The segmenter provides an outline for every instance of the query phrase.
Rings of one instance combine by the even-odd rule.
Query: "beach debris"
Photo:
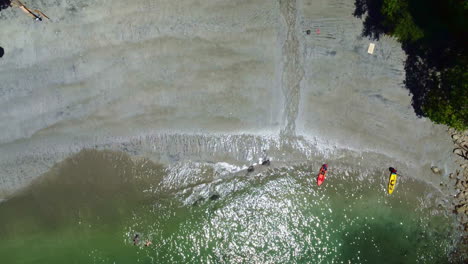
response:
[[[466,151],[465,152],[463,148],[456,148],[453,150],[453,154],[454,153],[461,157],[465,159],[468,159],[468,153]]]
[[[153,243],[149,240],[147,240],[146,239],[145,244],[146,247],[151,245]]]
[[[309,29],[308,29],[304,32],[308,35],[309,35],[313,32]],[[318,36],[320,34],[320,30],[318,27],[315,31],[315,32]]]
[[[437,167],[435,166],[432,166],[431,169],[433,173],[438,174],[442,171]]]
[[[368,49],[368,51],[366,51],[370,54],[373,54],[374,53],[375,45],[374,43],[370,43]]]
[[[49,20],[51,19],[43,13],[39,10],[35,9],[30,9],[26,7],[23,3],[18,0],[12,0],[10,4],[13,7],[17,7],[37,21],[42,21],[43,18],[47,18]]]

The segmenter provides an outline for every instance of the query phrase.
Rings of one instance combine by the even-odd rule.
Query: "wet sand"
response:
[[[72,3],[45,1],[30,3],[51,17],[51,22],[36,23],[16,9],[8,8],[0,13],[0,35],[7,36],[0,44],[6,51],[0,62],[0,198],[5,198],[14,191],[27,185],[58,162],[85,148],[117,150],[167,164],[188,161],[220,162],[224,161],[241,165],[249,164],[266,155],[285,164],[301,163],[315,157],[330,161],[344,159],[354,162],[357,170],[383,169],[394,166],[406,175],[425,181],[437,187],[457,168],[451,156],[452,144],[443,126],[433,125],[429,120],[417,118],[410,105],[410,97],[402,85],[404,55],[396,41],[386,38],[376,41],[374,56],[366,53],[370,40],[361,37],[361,21],[352,16],[353,0],[227,1],[131,1],[76,1]],[[429,170],[433,164],[443,169],[442,175],[435,175]],[[310,28],[311,36],[305,33]]]

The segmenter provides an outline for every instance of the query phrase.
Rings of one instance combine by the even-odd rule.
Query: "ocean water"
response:
[[[315,183],[315,175],[319,168],[307,163],[289,167],[257,166],[254,172],[248,173],[231,164],[186,162],[167,167],[142,159],[133,159],[125,154],[105,151],[86,150],[62,162],[14,197],[0,204],[0,263],[275,263],[451,263],[450,256],[457,235],[453,227],[453,219],[440,208],[438,195],[430,186],[403,176],[392,195],[386,195],[387,171],[367,172],[365,178],[358,169],[347,171],[331,164],[329,174],[324,184],[318,188]],[[140,242],[135,246],[131,238],[139,233]],[[147,247],[142,244],[148,240],[153,244]]]

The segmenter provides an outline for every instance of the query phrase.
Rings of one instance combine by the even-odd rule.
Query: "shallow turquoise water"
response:
[[[427,196],[432,191],[429,187],[409,179],[403,179],[391,197],[384,192],[385,172],[358,180],[357,173],[333,173],[333,166],[324,185],[318,188],[308,172],[315,169],[307,165],[280,169],[268,169],[258,174],[229,177],[214,177],[211,169],[193,171],[201,174],[198,180],[178,186],[169,186],[163,182],[168,173],[165,168],[143,161],[134,162],[125,155],[107,152],[85,151],[59,165],[21,194],[0,205],[0,262],[5,263],[449,263],[448,257],[455,236],[452,232],[452,220],[432,205],[434,199]],[[142,241],[151,240],[152,246],[133,245],[131,238],[138,233]]]

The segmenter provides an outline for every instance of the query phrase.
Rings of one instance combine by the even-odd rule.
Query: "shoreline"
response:
[[[386,164],[395,164],[399,172],[404,174],[399,180],[398,184],[405,184],[407,176],[438,193],[437,205],[449,214],[451,211],[459,225],[459,229],[462,233],[460,245],[467,241],[467,225],[466,208],[464,213],[459,208],[466,205],[466,188],[462,189],[462,182],[468,183],[468,170],[466,169],[458,176],[456,170],[448,175],[445,170],[439,173],[432,172],[430,167],[422,168],[416,165],[408,166],[412,162],[398,161],[382,153],[372,152],[358,152],[348,149],[340,149],[334,146],[318,143],[318,138],[313,142],[307,140],[303,137],[285,137],[269,135],[265,136],[240,134],[234,135],[184,134],[166,135],[132,137],[130,141],[119,137],[119,140],[91,148],[76,148],[77,152],[64,152],[60,154],[64,157],[61,161],[52,162],[50,166],[45,166],[46,172],[31,178],[32,182],[62,161],[86,149],[98,151],[115,151],[122,152],[129,156],[132,160],[145,159],[164,165],[169,169],[174,169],[173,165],[194,163],[219,164],[223,163],[233,166],[237,166],[237,170],[233,171],[225,170],[229,177],[237,177],[248,174],[248,166],[255,165],[255,173],[264,170],[263,166],[259,164],[259,160],[268,157],[273,165],[268,168],[279,168],[304,165],[318,168],[323,161],[332,165],[332,169],[340,173],[347,175],[350,171],[366,178],[368,174],[381,170],[385,179],[388,175]],[[462,246],[459,245],[457,253],[464,257],[467,253]],[[17,192],[13,192],[1,198],[3,202]],[[29,183],[16,189],[19,191],[32,185]],[[166,138],[168,144],[155,144]],[[427,175],[432,176],[437,181],[429,181]],[[175,142],[179,142],[178,146],[169,147]],[[314,176],[316,172],[311,168],[310,174]],[[206,145],[198,145],[202,141]],[[39,162],[46,165],[45,160]]]
[[[103,142],[93,142],[58,145],[45,151],[40,145],[34,148],[38,152],[29,152],[24,156],[16,156],[8,161],[0,159],[3,169],[0,174],[3,184],[0,184],[0,193],[4,193],[3,197],[7,196],[16,190],[27,186],[30,181],[46,172],[57,163],[85,149],[120,151],[135,157],[141,157],[148,158],[153,161],[168,165],[175,162],[184,161],[217,162],[232,161],[238,164],[249,165],[257,160],[266,156],[285,164],[292,163],[302,163],[316,159],[330,162],[334,160],[346,159],[352,161],[364,171],[368,168],[372,168],[386,170],[385,164],[393,164],[400,172],[404,171],[411,177],[425,182],[441,192],[449,194],[439,186],[441,175],[430,172],[429,166],[430,161],[424,161],[420,163],[397,159],[384,153],[373,151],[359,151],[349,148],[342,148],[322,142],[315,136],[313,142],[302,136],[294,137],[290,136],[249,134],[158,134],[152,135],[129,137],[130,138],[119,137]],[[13,164],[17,164],[16,170],[5,171]],[[14,181],[8,182],[9,178],[14,178]],[[15,148],[22,148],[21,144]],[[425,163],[427,168],[422,168]],[[29,146],[33,145],[30,141]],[[442,180],[445,176],[445,171]]]
[[[457,131],[453,129],[447,129],[453,141],[454,147],[453,155],[457,156],[456,162],[460,167],[454,174],[449,175],[451,187],[452,187],[454,192],[452,206],[452,211],[460,225],[458,230],[463,233],[461,244],[466,246],[468,243],[468,130],[464,131]],[[468,259],[468,247],[461,247],[460,255]]]
[[[151,4],[148,16],[132,16],[131,21],[125,14],[141,14],[142,7],[147,7],[146,1],[136,0],[131,6],[122,0],[114,0],[112,9],[105,3],[86,4],[80,1],[57,6],[46,0],[39,8],[51,16],[52,23],[31,24],[26,35],[23,30],[28,18],[16,14],[18,10],[9,9],[2,11],[1,19],[10,21],[10,26],[0,27],[0,34],[11,36],[1,44],[7,52],[0,62],[0,127],[4,132],[0,137],[0,186],[20,186],[43,173],[57,162],[85,148],[116,150],[164,161],[205,157],[212,158],[212,150],[233,160],[247,160],[248,155],[262,155],[261,148],[285,145],[284,155],[294,159],[305,160],[323,151],[325,158],[336,150],[339,155],[363,156],[375,153],[384,157],[378,165],[388,169],[393,156],[409,174],[438,186],[442,177],[430,173],[430,167],[437,166],[447,173],[454,171],[451,142],[446,136],[444,127],[416,117],[411,108],[411,98],[401,84],[405,76],[402,61],[406,58],[397,41],[384,37],[377,42],[373,56],[367,53],[369,39],[361,37],[362,21],[353,16],[354,5],[352,0],[341,0],[335,3],[292,0],[290,6],[268,1],[237,6],[227,1],[213,1],[181,3],[164,3],[163,9]],[[307,35],[304,30],[320,28],[320,34]],[[304,149],[305,153],[291,154],[286,149]],[[71,24],[78,30],[65,30]],[[301,145],[313,147],[309,151]],[[57,18],[53,14],[65,14]]]
[[[397,41],[387,36],[375,41],[362,37],[362,21],[353,16],[354,0],[322,1],[300,0],[280,3],[265,0],[234,5],[228,0],[149,3],[144,0],[134,0],[130,6],[125,0],[114,0],[111,7],[107,2],[77,0],[56,5],[53,1],[44,0],[37,7],[52,17],[50,22],[35,23],[15,9],[9,8],[1,12],[0,21],[10,23],[0,28],[0,35],[9,36],[0,45],[6,52],[0,60],[0,128],[3,132],[0,136],[0,200],[25,186],[60,162],[84,149],[122,151],[134,157],[146,157],[153,161],[168,164],[187,161],[220,162],[247,166],[266,155],[274,162],[294,163],[346,162],[364,173],[379,168],[384,174],[391,165],[406,176],[422,181],[449,198],[458,190],[444,186],[451,182],[449,175],[458,169],[452,143],[446,132],[446,128],[416,116],[411,106],[411,97],[403,86],[405,55]],[[370,41],[375,44],[374,55],[366,53]],[[441,169],[441,174],[431,173],[433,166]],[[305,30],[317,30],[320,34],[306,34]],[[443,203],[447,210],[453,209],[452,205]]]

